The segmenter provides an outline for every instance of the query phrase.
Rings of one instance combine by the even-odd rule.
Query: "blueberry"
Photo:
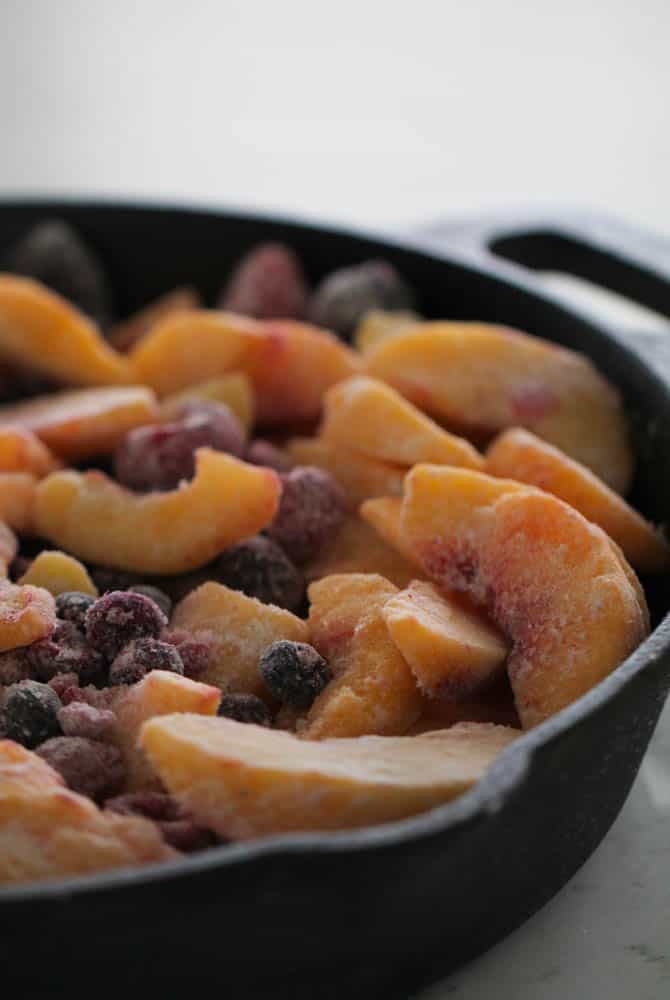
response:
[[[50,686],[32,680],[24,680],[7,688],[5,698],[0,726],[5,736],[30,749],[34,749],[49,738],[60,735],[61,729],[57,716],[61,706],[60,699]]]
[[[339,530],[346,516],[346,501],[343,491],[330,474],[318,468],[298,466],[289,473],[282,476],[282,492],[278,512],[268,530],[268,535],[279,544],[293,561],[300,564],[314,558],[323,545]]]
[[[332,678],[332,671],[325,659],[311,645],[287,640],[280,640],[271,644],[262,654],[259,661],[259,671],[270,692],[281,701],[298,709],[308,709]]]
[[[324,278],[315,290],[309,304],[309,318],[313,323],[335,332],[346,339],[350,338],[363,315],[373,308],[392,311],[412,309],[414,302],[414,297],[409,287],[390,263],[380,260],[371,260],[357,266],[334,271]]]
[[[71,790],[99,802],[119,792],[125,780],[126,774],[121,753],[117,747],[80,736],[60,736],[48,740],[40,745],[36,753],[58,772]]]
[[[154,601],[169,621],[172,610],[172,600],[164,591],[152,585],[144,584],[138,584],[130,587],[129,590],[135,593],[140,593]]]
[[[145,637],[157,638],[167,623],[166,617],[154,601],[142,594],[126,591],[112,591],[97,599],[88,610],[86,617],[86,636],[88,643],[110,662],[131,640]]]
[[[217,307],[233,312],[262,319],[283,318],[302,319],[306,312],[308,290],[301,264],[295,253],[286,245],[269,243],[257,246],[239,261],[219,299]]]
[[[143,637],[129,642],[118,654],[111,664],[109,675],[109,685],[133,684],[143,679],[150,671],[158,669],[173,672],[180,675],[184,675],[184,666],[177,648],[170,644],[151,637]]]
[[[244,723],[249,723],[264,726],[269,726],[271,722],[270,712],[264,701],[255,695],[242,693],[231,693],[222,697],[218,711],[219,716],[235,720]]]
[[[76,591],[68,591],[60,594],[56,597],[56,614],[61,620],[70,622],[83,632],[85,625],[85,617],[89,607],[94,603],[95,599],[92,595]]]
[[[305,583],[301,572],[297,569],[278,544],[265,536],[259,535],[224,551],[211,567],[211,577],[231,588],[242,592],[261,601],[294,611],[301,607],[305,592]]]

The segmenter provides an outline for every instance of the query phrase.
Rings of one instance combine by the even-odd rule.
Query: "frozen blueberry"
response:
[[[118,654],[111,664],[109,675],[109,685],[133,684],[143,679],[146,674],[153,670],[164,670],[184,675],[184,667],[180,654],[175,646],[151,637],[143,637],[129,642]]]
[[[193,638],[187,638],[177,644],[177,649],[182,661],[185,676],[190,679],[195,680],[204,675],[209,666],[211,654],[210,646],[206,643]]]
[[[233,312],[262,319],[281,318],[301,319],[305,315],[308,293],[306,281],[299,259],[290,248],[281,244],[270,243],[257,246],[239,261],[218,300],[218,307]]]
[[[10,250],[5,262],[5,267],[16,273],[38,280],[62,295],[104,326],[112,319],[112,298],[111,289],[103,268],[93,252],[69,224],[57,219],[43,221],[36,225]]]
[[[61,731],[57,716],[62,704],[56,693],[47,685],[31,680],[24,680],[9,687],[6,691],[4,704],[1,712],[2,718],[0,725],[6,737],[32,750],[49,738],[60,735]]]
[[[262,654],[259,661],[259,671],[270,692],[281,701],[298,709],[308,709],[332,678],[332,671],[325,659],[311,645],[287,640],[280,640],[271,644]]]
[[[82,701],[75,701],[62,707],[57,714],[64,736],[79,737],[105,742],[112,738],[115,727],[115,714],[111,711],[97,708]]]
[[[9,686],[22,680],[32,678],[33,672],[27,653],[27,647],[20,647],[0,653],[0,688]]]
[[[269,726],[271,722],[270,712],[264,701],[255,695],[242,693],[232,693],[223,696],[218,711],[219,716],[229,718],[244,723],[250,723],[263,726]]]
[[[256,439],[249,446],[246,453],[245,460],[252,464],[271,468],[280,473],[286,473],[290,471],[293,464],[289,458],[285,453],[270,442],[262,439]]]
[[[346,501],[343,491],[330,474],[320,469],[304,466],[299,466],[282,477],[282,493],[278,511],[267,533],[288,555],[297,564],[305,563],[315,556],[326,541],[331,539],[341,526],[346,514]]]
[[[135,593],[140,593],[154,601],[161,610],[167,619],[169,620],[172,610],[172,600],[164,591],[152,585],[144,584],[138,584],[130,587],[129,590]]]
[[[278,544],[265,536],[259,535],[224,551],[212,566],[212,577],[231,588],[242,592],[263,602],[295,611],[301,607],[305,592],[305,583],[301,572],[297,569]]]
[[[112,591],[97,599],[88,610],[86,617],[86,636],[88,643],[110,661],[132,640],[144,637],[157,638],[167,623],[167,619],[157,604],[145,595],[128,591]]]
[[[85,625],[85,617],[89,607],[94,603],[95,599],[92,595],[75,591],[69,591],[59,594],[56,598],[56,614],[61,620],[73,623],[79,629],[83,632]]]
[[[316,288],[310,300],[308,311],[309,319],[317,325],[333,331],[346,339],[350,338],[363,315],[371,309],[394,310],[412,309],[414,302],[414,297],[409,287],[390,263],[380,260],[371,260],[357,266],[334,271],[324,278]]]
[[[36,753],[60,774],[69,788],[98,802],[118,793],[124,782],[126,774],[120,750],[115,746],[78,736],[60,736],[48,740],[40,745]]]

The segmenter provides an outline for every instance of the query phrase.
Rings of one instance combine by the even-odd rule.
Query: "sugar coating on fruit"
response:
[[[0,651],[28,645],[51,634],[55,625],[55,608],[53,596],[44,589],[28,585],[14,584],[5,579],[0,579]]]
[[[138,683],[152,670],[168,671],[180,675],[184,675],[184,666],[177,648],[173,645],[148,636],[144,636],[133,640],[124,645],[111,663],[109,673],[109,681],[110,685],[133,684]]]
[[[101,742],[108,742],[112,738],[115,722],[115,714],[109,710],[97,708],[84,702],[75,701],[60,708],[58,712],[58,720],[64,735],[71,737],[80,737]]]
[[[46,589],[56,598],[63,593],[72,592],[77,592],[97,598],[98,591],[90,577],[86,568],[80,561],[62,551],[45,549],[37,555],[19,581],[22,585],[29,584]]]
[[[218,304],[221,309],[262,319],[283,318],[303,319],[306,311],[308,290],[306,280],[298,257],[292,249],[280,243],[269,243],[256,246],[239,261],[220,295]]]
[[[270,537],[279,544],[294,562],[301,564],[314,557],[328,540],[339,530],[345,518],[346,502],[344,493],[333,477],[322,469],[299,466],[281,477],[282,490],[278,511],[268,530]]]
[[[161,832],[166,843],[183,853],[188,853],[214,845],[215,839],[209,830],[198,825],[182,806],[174,799],[165,793],[147,791],[141,792],[127,793],[105,801],[105,810],[124,816],[141,816],[154,822]]]
[[[85,620],[87,641],[110,661],[132,640],[146,637],[157,638],[167,623],[167,619],[158,606],[149,598],[142,594],[126,591],[113,591],[103,595],[88,609]]]
[[[81,736],[58,736],[44,742],[37,749],[37,754],[58,772],[71,790],[99,802],[117,793],[124,784],[125,772],[121,754],[117,747],[106,744]]]
[[[271,604],[296,612],[302,607],[305,597],[305,581],[302,573],[289,558],[280,545],[265,535],[258,535],[225,550],[211,568],[211,575],[217,581],[231,589],[237,590],[266,604]]]
[[[310,708],[316,698],[332,679],[333,675],[330,666],[314,647],[307,643],[291,642],[287,640],[278,640],[271,644],[261,655],[258,667],[263,680],[271,694],[280,701],[297,709],[304,710]]]
[[[331,474],[343,489],[349,508],[355,512],[361,503],[370,498],[385,496],[401,496],[406,468],[376,459],[358,452],[354,449],[319,438],[294,438],[287,444],[287,452],[296,465],[318,467]]]
[[[75,674],[78,684],[86,685],[103,683],[106,678],[106,662],[102,654],[85,642],[82,634],[74,623],[58,621],[50,637],[32,643],[27,649],[27,656],[35,677],[42,681],[49,681],[59,674]]]
[[[409,287],[392,265],[384,260],[370,260],[353,267],[342,268],[332,272],[323,279],[315,290],[309,304],[309,317],[314,323],[339,334],[349,340],[362,317],[372,309],[391,310],[411,309],[414,303],[414,297]]]

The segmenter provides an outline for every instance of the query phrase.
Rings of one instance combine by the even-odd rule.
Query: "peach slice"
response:
[[[30,430],[24,427],[0,424],[0,473],[21,472],[28,473],[40,478],[61,467],[61,463],[40,439]]]
[[[632,478],[633,460],[625,418],[618,393],[584,356],[537,338],[503,327],[473,323],[431,322],[380,342],[366,357],[368,373],[387,382],[422,409],[441,420],[467,431],[491,434],[514,425],[529,428],[593,470],[615,490],[625,492]]]
[[[308,623],[312,643],[330,664],[335,677],[316,699],[308,713],[303,735],[311,739],[369,735],[395,735],[404,733],[420,716],[421,696],[410,668],[390,638],[383,617],[383,607],[398,591],[389,581],[375,574],[354,574],[332,575],[312,584],[308,592],[311,605]]]
[[[31,533],[33,528],[34,506],[38,481],[34,475],[27,473],[0,473],[0,519],[16,531],[20,533]]]
[[[9,565],[18,553],[19,545],[17,537],[8,525],[0,520],[0,576],[7,576]]]
[[[217,688],[167,671],[153,670],[137,684],[119,688],[113,707],[115,719],[112,735],[113,741],[121,751],[126,769],[126,791],[133,791],[160,788],[160,782],[139,745],[139,733],[144,722],[150,718],[179,712],[208,716],[216,715],[222,692]]]
[[[640,572],[661,572],[670,566],[670,546],[660,533],[636,511],[587,468],[526,430],[516,428],[506,431],[495,440],[487,452],[487,471],[490,475],[506,477],[536,486],[562,499],[604,530],[621,548],[627,560]]]
[[[60,296],[34,280],[0,273],[0,356],[30,369],[71,385],[101,385],[122,384],[132,381],[126,361],[105,342],[94,323]]]
[[[8,884],[95,872],[111,868],[167,860],[178,857],[178,853],[166,845],[156,825],[142,818],[120,816],[102,811],[89,799],[66,788],[60,775],[38,756],[12,741],[0,741],[0,884]]]
[[[186,311],[198,309],[201,304],[200,296],[194,288],[184,286],[175,289],[161,296],[125,320],[115,325],[109,332],[107,340],[120,352],[127,352],[137,343],[160,321]]]
[[[102,473],[95,471],[81,473],[71,470],[55,473],[40,482],[37,488],[34,515],[38,533],[83,560],[141,573],[176,574],[201,566],[227,547],[259,532],[271,522],[277,510],[281,488],[278,476],[272,470],[247,464],[226,454],[203,448],[196,451],[196,473],[193,480],[181,483],[174,491],[136,494],[125,489]]]
[[[412,579],[416,577],[416,569],[421,568],[421,564],[412,548],[404,537],[401,526],[402,502],[401,497],[380,497],[367,500],[360,506],[359,511],[361,518],[369,524],[381,538],[403,556],[406,561],[416,567]]]
[[[61,457],[74,461],[111,452],[130,428],[154,422],[159,418],[154,392],[142,386],[119,387],[105,387],[52,394],[0,408],[0,426],[5,423],[16,424],[32,432]]]
[[[463,700],[487,685],[504,667],[508,646],[502,636],[482,617],[440,591],[430,583],[415,581],[387,602],[382,612],[391,638],[410,667],[420,688],[428,694],[454,700]]]
[[[417,576],[417,567],[408,561],[390,545],[368,524],[356,515],[349,514],[334,538],[321,549],[315,559],[303,568],[307,580],[311,582],[330,575],[346,573],[371,573],[380,575],[398,587],[404,587]]]
[[[477,469],[484,469],[484,459],[469,442],[442,429],[392,388],[378,380],[364,376],[356,376],[336,384],[325,394],[323,419],[320,434],[323,439],[355,450],[375,459],[403,466],[410,466],[422,462],[462,466]]]
[[[44,589],[29,585],[17,585],[2,577],[0,581],[0,651],[28,645],[38,640],[49,636],[53,630],[56,621],[54,600],[51,594]]]
[[[45,589],[55,597],[62,593],[70,591],[76,591],[98,597],[98,591],[83,564],[73,557],[61,551],[42,550],[35,558],[19,582],[24,585],[29,584]]]
[[[188,387],[165,398],[162,402],[160,410],[162,418],[170,420],[174,418],[184,403],[202,400],[225,403],[240,421],[247,431],[251,430],[255,417],[255,398],[252,384],[248,376],[240,371],[233,373],[204,381]]]
[[[319,438],[294,438],[288,444],[286,449],[291,460],[298,465],[312,465],[323,469],[331,474],[343,488],[352,508],[356,509],[361,502],[369,498],[390,495],[401,496],[406,469],[368,457],[349,448],[323,441]]]
[[[141,737],[143,748],[168,789],[193,815],[196,820],[226,837],[244,839],[293,831],[343,829],[393,821],[425,811],[465,792],[484,774],[494,758],[518,736],[518,731],[496,726],[468,724],[418,737],[367,737],[306,742],[289,733],[223,719],[204,719],[179,714],[151,720],[144,727]]]
[[[531,728],[569,704],[609,674],[641,643],[647,634],[646,609],[606,534],[561,500],[533,488],[467,470],[421,465],[408,474],[401,521],[403,533],[421,560],[427,575],[443,586],[468,593],[489,612],[492,619],[513,644],[506,664],[523,728]]]
[[[364,354],[381,341],[385,339],[408,331],[423,321],[418,314],[408,311],[388,311],[373,309],[365,313],[355,330],[353,340],[356,349]]]
[[[259,656],[273,642],[280,639],[308,642],[308,631],[306,623],[288,611],[262,602],[214,582],[208,582],[188,594],[175,608],[171,623],[172,628],[186,630],[211,647],[210,665],[201,680],[225,690],[238,691],[260,695],[267,693],[258,671]]]

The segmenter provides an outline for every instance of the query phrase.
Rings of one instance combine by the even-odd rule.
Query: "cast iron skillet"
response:
[[[188,988],[232,996],[343,997],[404,997],[493,944],[531,915],[573,875],[606,833],[627,796],[670,686],[670,618],[662,622],[670,597],[658,583],[650,588],[656,631],[614,674],[575,704],[510,746],[476,788],[451,805],[403,822],[342,834],[285,836],[213,850],[171,865],[0,891],[0,947],[2,982],[30,995],[40,990],[95,996],[101,989],[161,987],[171,997]],[[100,253],[114,281],[120,310],[126,313],[180,282],[193,282],[210,298],[239,253],[260,240],[282,240],[297,248],[313,280],[333,268],[380,255],[394,262],[417,290],[426,315],[505,322],[587,353],[622,390],[633,422],[639,463],[633,499],[655,521],[670,519],[670,365],[663,366],[663,347],[649,339],[631,341],[541,292],[518,264],[575,271],[670,314],[670,251],[637,234],[602,222],[503,220],[459,227],[408,242],[235,214],[108,204],[43,202],[0,205],[0,252],[34,222],[53,215],[71,220]],[[445,234],[454,249],[444,250]],[[509,260],[494,258],[491,247]]]

